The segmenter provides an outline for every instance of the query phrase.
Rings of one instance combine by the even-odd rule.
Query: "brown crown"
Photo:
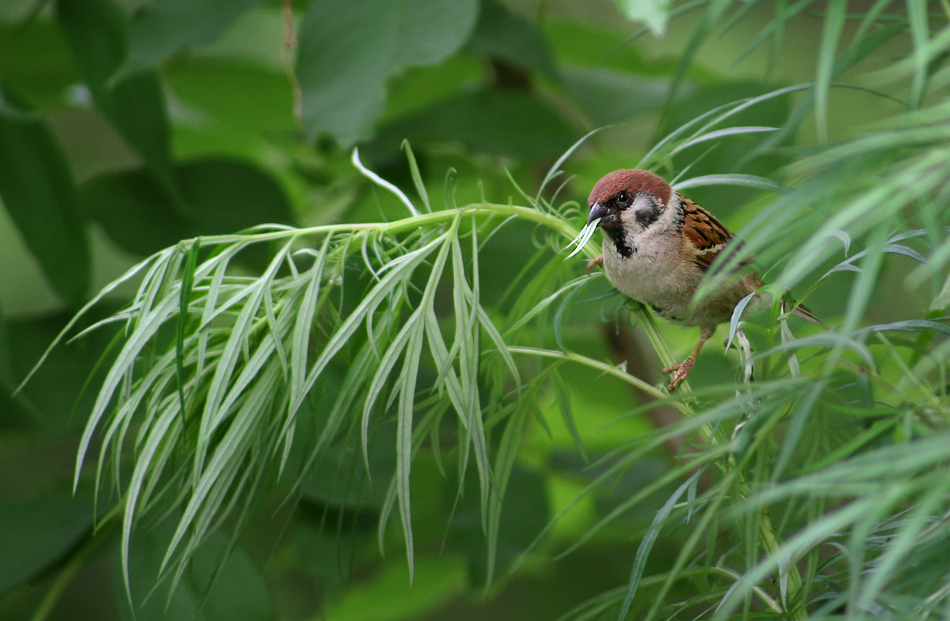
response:
[[[620,191],[625,190],[634,194],[641,191],[649,192],[665,203],[669,201],[672,195],[672,188],[667,182],[657,175],[648,171],[636,169],[622,169],[610,173],[601,178],[594,186],[589,196],[588,205],[592,206],[595,202],[605,202],[615,197]]]

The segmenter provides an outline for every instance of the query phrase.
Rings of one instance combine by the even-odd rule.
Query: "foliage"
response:
[[[59,313],[46,319],[34,304],[22,318],[6,315],[0,341],[5,472],[2,546],[13,553],[0,569],[1,616],[66,616],[72,582],[107,559],[117,580],[98,617],[298,618],[434,618],[469,607],[493,618],[707,618],[922,619],[950,617],[947,521],[948,357],[950,110],[945,100],[950,9],[945,3],[608,2],[634,22],[604,24],[544,7],[538,20],[495,0],[455,2],[268,2],[60,0],[24,8],[0,3],[0,196]],[[583,273],[600,237],[584,221],[583,196],[600,173],[634,165],[655,170],[740,232],[744,244],[726,258],[738,263],[754,252],[772,291],[808,301],[832,329],[797,324],[778,305],[756,315],[737,311],[728,329],[727,352],[705,351],[686,385],[670,396],[652,360],[671,365],[694,336],[619,298],[601,275]],[[749,79],[741,64],[758,57],[771,80]],[[528,614],[505,603],[521,595],[535,602]],[[488,601],[470,604],[464,594],[481,588]],[[76,463],[58,467],[51,456],[65,453]]]

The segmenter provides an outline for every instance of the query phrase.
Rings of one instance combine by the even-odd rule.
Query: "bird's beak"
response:
[[[594,221],[598,219],[603,219],[609,212],[602,206],[600,202],[595,202],[592,206],[587,221],[587,225],[589,225]]]

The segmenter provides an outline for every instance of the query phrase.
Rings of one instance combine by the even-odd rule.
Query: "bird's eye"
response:
[[[622,191],[617,195],[616,200],[620,203],[624,203],[628,202],[629,198],[629,194],[625,191]]]

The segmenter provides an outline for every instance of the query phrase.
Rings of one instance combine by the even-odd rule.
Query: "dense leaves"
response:
[[[161,60],[177,52],[185,46],[211,43],[222,34],[233,20],[253,6],[260,4],[263,0],[167,0],[142,8],[134,17],[129,27],[129,48],[126,57],[114,75],[114,79],[120,80],[145,70],[154,68]]]
[[[162,184],[173,189],[168,122],[166,116],[165,98],[158,75],[155,71],[144,72],[117,80],[112,77],[127,52],[128,25],[121,10],[109,0],[62,0],[57,3],[59,20],[72,49],[85,83],[97,107],[149,167]]]
[[[174,172],[177,195],[173,195],[146,170],[141,168],[106,174],[90,179],[79,188],[79,197],[84,211],[101,226],[117,245],[134,254],[148,255],[183,239],[199,235],[232,232],[252,227],[263,221],[275,223],[291,223],[292,217],[286,198],[278,185],[265,173],[256,167],[236,160],[221,158],[205,158],[179,164]]]
[[[303,99],[302,121],[308,135],[314,137],[326,132],[335,137],[343,146],[348,147],[371,134],[373,123],[384,111],[386,83],[391,75],[408,67],[437,63],[462,46],[474,27],[478,6],[475,0],[448,2],[441,0],[356,0],[349,2],[317,0],[311,4],[300,28],[300,45],[297,68]]]
[[[69,302],[77,304],[83,300],[90,282],[90,258],[84,218],[77,204],[76,189],[65,157],[42,118],[17,106],[7,92],[0,90],[0,197],[31,251],[39,260],[45,274],[60,295]]]

